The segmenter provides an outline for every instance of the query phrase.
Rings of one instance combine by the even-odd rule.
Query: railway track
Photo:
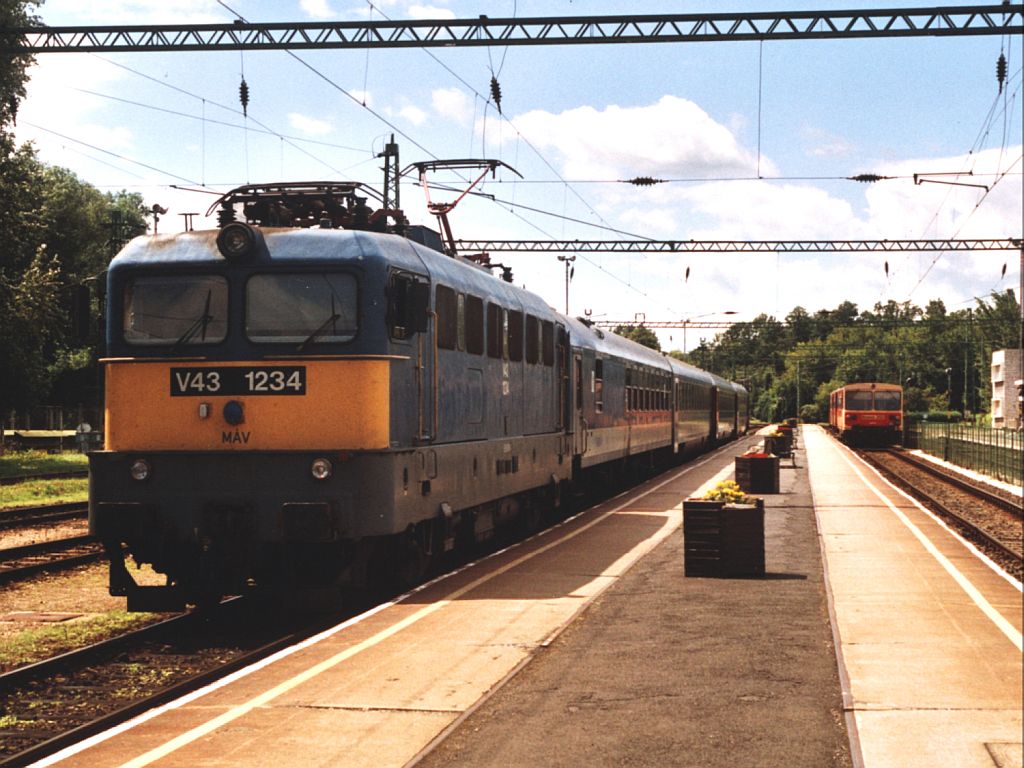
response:
[[[81,535],[4,549],[0,549],[0,584],[22,579],[42,572],[60,570],[96,561],[103,556],[102,545],[89,535]]]
[[[942,517],[1015,578],[1021,579],[1024,569],[1022,565],[1022,514],[1020,503],[961,479],[928,462],[924,462],[899,450],[889,449],[881,451],[857,451],[859,455]]]
[[[201,687],[311,635],[339,619],[331,616],[314,624],[282,621],[279,612],[261,611],[246,600],[234,598],[208,613],[184,614],[111,639],[0,675],[0,714],[5,722],[0,747],[0,766],[23,766]]]
[[[88,501],[79,501],[29,507],[22,507],[0,510],[0,531],[35,525],[42,525],[76,519],[84,519],[88,512]]]
[[[82,470],[42,473],[0,477],[0,486],[15,485],[24,482],[45,480],[83,478],[88,477],[88,469]]]

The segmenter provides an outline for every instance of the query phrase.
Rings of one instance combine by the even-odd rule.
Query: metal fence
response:
[[[1024,433],[1016,431],[995,429],[952,423],[935,423],[920,422],[906,425],[905,444],[909,447],[917,448],[953,464],[982,473],[1003,481],[1020,485],[1024,480]]]

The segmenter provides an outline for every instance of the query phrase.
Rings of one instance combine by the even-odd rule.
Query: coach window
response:
[[[435,292],[435,310],[437,317],[437,343],[439,348],[451,350],[456,349],[458,338],[458,305],[455,291],[447,286],[437,285]]]
[[[133,345],[172,345],[176,346],[210,344],[223,341],[227,332],[228,283],[224,277],[217,275],[196,275],[192,276],[139,276],[128,282],[124,291],[123,335],[126,342]]]
[[[632,384],[632,376],[633,372],[632,368],[627,367],[625,370],[624,391],[625,397],[625,408],[628,411],[633,409],[632,396],[633,389]]]
[[[466,351],[471,354],[482,355],[484,350],[484,317],[483,302],[481,298],[471,295],[465,295],[465,317]]]
[[[524,314],[520,311],[508,311],[508,356],[511,361],[515,362],[519,362],[523,360],[524,337]]]
[[[538,363],[539,359],[540,335],[540,323],[536,317],[528,314],[526,318],[525,349],[525,358],[527,363],[532,364]]]
[[[348,341],[355,337],[357,329],[357,284],[354,276],[341,273],[276,273],[254,275],[246,283],[245,327],[248,338],[255,342],[295,343],[303,347],[308,344]]]
[[[603,412],[603,361],[599,358],[595,360],[595,410],[599,413]]]

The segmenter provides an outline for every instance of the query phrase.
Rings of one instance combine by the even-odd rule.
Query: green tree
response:
[[[656,334],[650,329],[642,325],[620,325],[613,328],[613,333],[641,344],[657,351],[661,351],[661,347],[660,342]]]

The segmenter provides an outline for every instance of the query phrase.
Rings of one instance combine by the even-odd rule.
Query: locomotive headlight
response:
[[[130,465],[130,474],[133,479],[139,481],[144,481],[149,477],[151,470],[149,463],[144,459],[137,459]]]
[[[217,246],[222,255],[230,262],[248,262],[260,248],[263,242],[262,235],[256,228],[241,222],[230,222],[223,227],[217,237]]]
[[[330,478],[333,473],[333,465],[327,458],[316,458],[311,465],[311,473],[314,479],[319,480],[325,480]]]

